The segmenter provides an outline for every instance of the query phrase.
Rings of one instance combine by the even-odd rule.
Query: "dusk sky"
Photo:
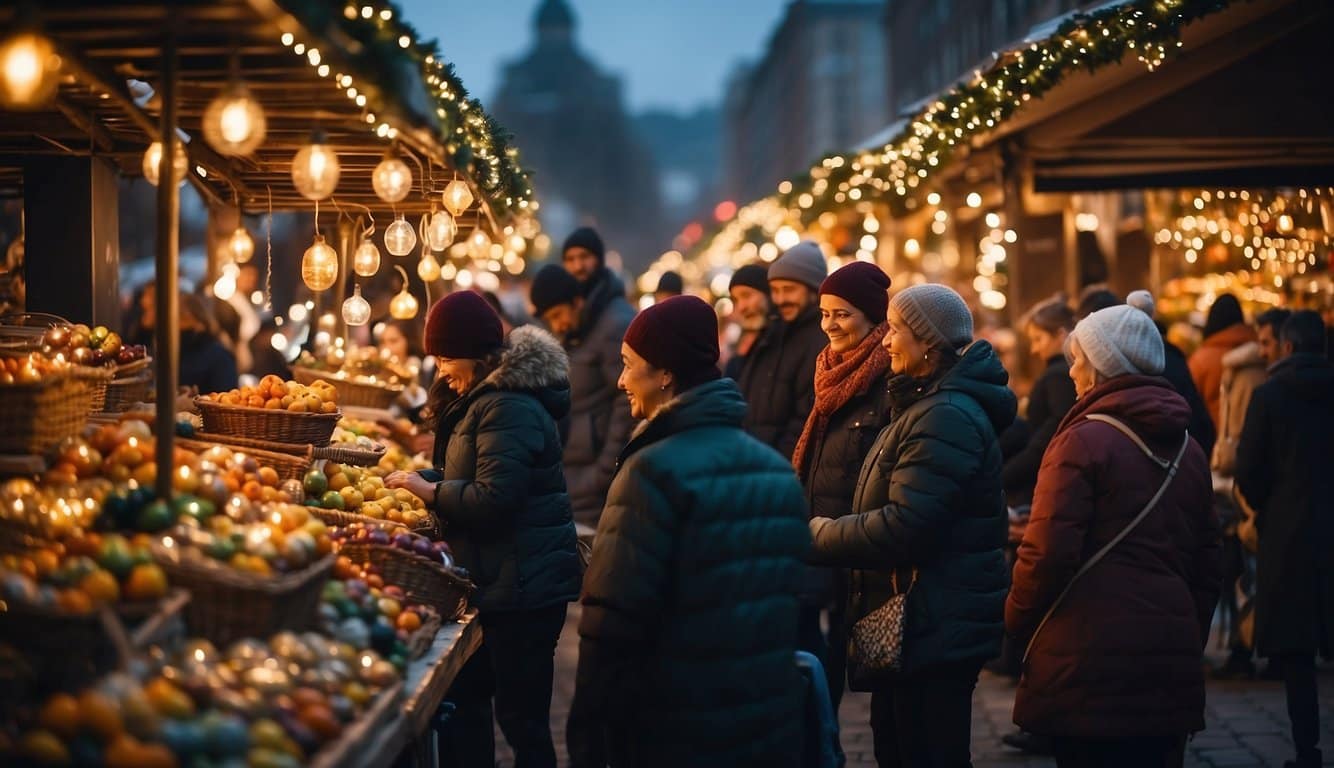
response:
[[[576,15],[577,44],[605,70],[621,76],[629,109],[638,112],[650,107],[667,107],[681,112],[720,102],[725,79],[739,60],[757,58],[780,19],[789,0],[568,0]],[[467,89],[489,104],[498,84],[501,65],[526,51],[532,40],[532,17],[541,0],[469,0],[400,0],[408,20],[427,38],[438,38],[442,54],[454,64]]]

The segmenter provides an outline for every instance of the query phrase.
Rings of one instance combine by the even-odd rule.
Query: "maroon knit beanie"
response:
[[[826,278],[821,285],[819,291],[820,295],[832,295],[843,299],[865,314],[873,326],[885,322],[889,299],[887,293],[892,281],[881,268],[871,263],[862,261],[855,261],[841,267]]]
[[[717,317],[711,306],[693,294],[668,298],[643,310],[633,319],[624,336],[624,342],[654,367],[672,372],[677,381],[677,392],[721,377],[717,365],[719,354]]]
[[[502,346],[504,340],[501,319],[485,298],[474,292],[465,290],[451,293],[430,307],[426,320],[424,344],[427,353],[434,356],[456,359],[481,359]]]

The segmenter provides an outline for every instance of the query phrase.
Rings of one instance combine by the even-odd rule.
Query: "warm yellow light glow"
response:
[[[55,53],[52,41],[44,36],[31,33],[16,33],[0,43],[0,106],[14,110],[29,110],[41,107],[54,97],[59,83],[60,59]]]
[[[336,281],[338,270],[338,257],[334,249],[326,244],[324,238],[320,235],[316,235],[313,245],[306,250],[303,256],[301,268],[302,279],[308,288],[313,291],[322,291],[331,287]]]
[[[384,236],[385,245],[390,254],[396,256],[406,256],[416,247],[417,237],[416,231],[400,214],[386,230]]]
[[[162,157],[162,142],[154,141],[145,152],[142,164],[142,171],[145,178],[150,184],[157,186],[159,182],[159,168]],[[182,143],[178,140],[174,144],[175,150],[173,157],[172,169],[174,180],[178,183],[183,181],[188,170],[188,157]]]
[[[357,275],[368,277],[375,275],[378,271],[381,261],[381,254],[371,239],[365,239],[354,253],[353,264],[354,271]]]
[[[492,242],[487,233],[480,229],[475,229],[468,238],[467,243],[468,254],[471,259],[486,259],[489,255]]]
[[[345,300],[342,307],[342,315],[345,323],[350,326],[363,326],[370,320],[371,306],[361,295],[360,286],[356,285],[354,289],[354,295]]]
[[[251,154],[266,138],[267,121],[261,106],[243,85],[238,83],[230,86],[211,101],[204,112],[202,123],[204,136],[209,145],[221,154],[231,156],[242,156]]]
[[[325,142],[322,132],[316,132],[310,143],[302,147],[293,159],[291,173],[295,187],[306,199],[321,200],[330,196],[337,186],[341,168],[336,154]]]
[[[445,207],[456,217],[466,211],[472,203],[474,198],[472,193],[466,182],[459,180],[453,180],[447,186],[442,196]]]
[[[435,211],[430,217],[425,231],[429,247],[435,251],[443,251],[449,247],[457,234],[457,226],[453,217],[447,211]]]
[[[386,203],[395,203],[405,199],[411,190],[413,179],[411,171],[407,164],[395,154],[386,155],[374,170],[372,178],[373,189],[378,197]]]
[[[441,269],[439,264],[431,254],[428,253],[423,255],[422,259],[418,262],[417,273],[424,283],[432,283],[441,278]]]
[[[244,226],[238,226],[229,237],[227,241],[226,252],[235,263],[244,263],[249,261],[253,256],[255,244],[252,238]]]

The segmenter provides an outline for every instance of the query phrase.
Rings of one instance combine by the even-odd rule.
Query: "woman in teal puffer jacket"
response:
[[[961,296],[943,285],[917,285],[896,293],[889,303],[887,340],[894,376],[890,381],[891,421],[879,434],[863,465],[850,511],[838,518],[814,517],[810,522],[816,563],[852,569],[846,614],[851,625],[886,603],[892,595],[907,592],[902,669],[896,673],[871,673],[858,668],[856,653],[849,653],[849,684],[852,689],[872,692],[871,719],[876,757],[880,765],[969,766],[971,697],[982,663],[999,653],[1008,576],[1002,550],[1007,534],[1007,513],[1001,485],[1002,458],[996,436],[1014,420],[1017,400],[1006,386],[1009,377],[988,342],[972,340],[972,317]]]
[[[640,313],[628,329],[622,349],[625,367],[617,385],[627,393],[633,417],[643,420],[622,453],[598,527],[582,597],[580,657],[568,735],[574,766],[792,766],[799,759],[802,736],[802,688],[795,660],[798,600],[809,536],[802,490],[787,459],[741,430],[746,406],[734,382],[719,375],[716,316],[712,308],[694,296],[673,297]]]

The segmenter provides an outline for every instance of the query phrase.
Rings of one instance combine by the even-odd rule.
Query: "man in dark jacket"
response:
[[[1270,368],[1270,378],[1253,391],[1237,451],[1236,482],[1242,494],[1255,511],[1259,542],[1255,604],[1255,638],[1257,655],[1280,659],[1297,757],[1290,765],[1300,768],[1320,765],[1318,705],[1314,656],[1318,652],[1327,657],[1334,651],[1334,570],[1328,555],[1334,548],[1334,477],[1329,470],[1334,458],[1334,367],[1324,355],[1325,329],[1317,312],[1299,311],[1286,321],[1281,332],[1281,349],[1287,356]]]
[[[803,576],[801,560],[810,543],[801,489],[788,461],[741,430],[746,405],[732,380],[719,377],[716,320],[711,307],[695,297],[675,297],[641,312],[625,338],[626,364],[622,381],[636,415],[645,418],[623,451],[600,523],[583,589],[578,672],[568,737],[574,766],[797,766],[801,741],[801,689],[795,657],[798,586]]]
[[[561,341],[570,359],[571,409],[563,459],[570,498],[576,521],[595,526],[614,470],[616,457],[628,439],[632,424],[626,400],[615,390],[621,367],[619,352],[621,340],[634,314],[620,279],[605,267],[603,242],[591,228],[582,228],[569,235],[562,252],[566,276],[554,267],[542,269],[534,279],[531,296],[535,313]]]
[[[723,375],[738,381],[745,361],[768,325],[776,318],[770,299],[766,264],[759,262],[742,266],[734,272],[729,283],[729,295],[733,304],[732,320],[740,327],[740,334],[732,354],[724,366]]]
[[[748,405],[743,425],[748,432],[786,457],[790,457],[814,403],[814,375],[816,358],[828,342],[820,327],[818,289],[828,274],[825,258],[818,245],[810,241],[803,241],[784,253],[770,267],[767,275],[772,302],[780,317],[772,318],[742,364],[737,382]]]

